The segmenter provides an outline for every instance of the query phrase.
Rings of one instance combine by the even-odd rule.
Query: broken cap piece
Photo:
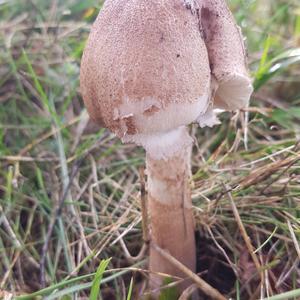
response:
[[[244,108],[248,106],[249,100],[253,90],[251,79],[248,73],[247,64],[247,57],[241,30],[237,25],[232,14],[229,9],[225,0],[204,0],[201,9],[201,22],[203,29],[204,37],[208,52],[210,65],[212,76],[216,80],[217,86],[214,98],[214,107],[229,110],[234,110]]]

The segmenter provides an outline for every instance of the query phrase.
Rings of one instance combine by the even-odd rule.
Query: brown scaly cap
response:
[[[206,0],[198,2],[202,2],[201,13],[201,22],[203,29],[203,34],[208,51],[211,71],[213,76],[217,83],[217,89],[215,95],[214,107],[221,108],[228,110],[233,110],[243,108],[248,105],[249,99],[253,90],[250,77],[247,70],[246,53],[243,39],[240,28],[236,24],[234,19],[225,1],[226,0]]]
[[[185,5],[184,0],[107,0],[92,28],[82,60],[81,71],[81,91],[88,110],[93,120],[104,125],[123,139],[129,141],[135,141],[132,137],[170,131],[180,126],[189,124],[207,109],[209,100],[210,80],[211,82],[207,50],[199,29],[199,21]]]

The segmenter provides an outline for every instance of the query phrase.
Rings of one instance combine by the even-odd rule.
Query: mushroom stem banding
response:
[[[179,261],[193,271],[195,271],[196,262],[195,253],[194,222],[189,183],[191,143],[186,143],[190,138],[185,127],[177,130],[181,132],[169,147],[177,146],[177,151],[167,158],[161,159],[153,158],[148,152],[146,156],[146,163],[148,178],[148,199],[151,222],[151,242],[166,250]],[[150,279],[150,285],[155,288],[159,287],[163,282],[163,278],[154,272],[159,272],[182,278],[186,277],[183,273],[158,253],[152,246],[150,249],[150,271],[153,272]],[[188,282],[185,282],[180,286],[185,288]]]

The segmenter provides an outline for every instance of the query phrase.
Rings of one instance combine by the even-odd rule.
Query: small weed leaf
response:
[[[178,290],[176,286],[172,286],[162,290],[161,294],[159,296],[159,300],[172,300],[177,299],[179,298],[179,294]],[[174,281],[170,278],[166,278],[163,283],[163,286],[167,285],[172,283]]]

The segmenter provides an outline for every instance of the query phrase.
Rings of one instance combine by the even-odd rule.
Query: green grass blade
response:
[[[23,49],[22,51],[23,57],[28,69],[29,73],[33,80],[34,84],[35,87],[40,97],[43,104],[47,111],[53,114],[53,112],[51,112],[47,95],[38,79],[38,78],[33,68],[31,63],[25,50]]]
[[[285,300],[294,299],[298,299],[298,298],[300,295],[300,289],[296,289],[296,290],[291,291],[274,296],[262,299],[265,300]]]
[[[266,40],[264,44],[264,47],[260,62],[259,68],[256,74],[256,78],[259,79],[262,77],[267,70],[266,69],[266,65],[268,60],[268,56],[272,43],[272,39],[270,35],[269,35]]]
[[[99,293],[100,289],[100,286],[104,271],[105,271],[110,261],[110,259],[106,260],[102,260],[98,268],[93,281],[92,284],[91,291],[90,295],[89,300],[97,300],[98,298]]]
[[[132,276],[130,283],[129,289],[127,297],[127,300],[131,300],[133,285],[133,278]]]

